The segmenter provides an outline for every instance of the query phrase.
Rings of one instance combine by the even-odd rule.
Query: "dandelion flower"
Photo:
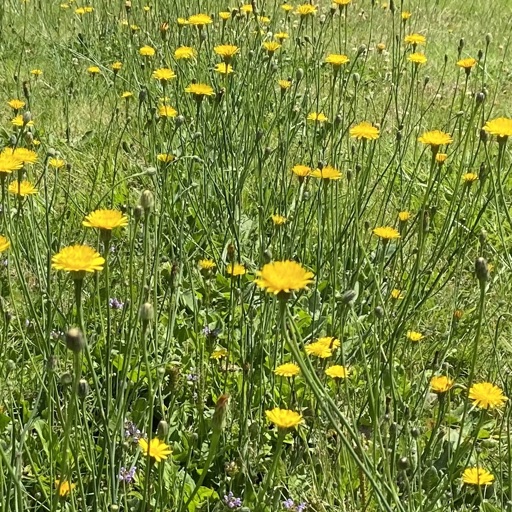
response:
[[[403,21],[405,21],[409,19],[412,15],[412,13],[408,11],[404,11],[402,12],[401,13],[401,17]]]
[[[301,415],[295,411],[277,408],[266,411],[266,416],[268,420],[280,429],[289,429],[294,428],[301,424],[303,420]]]
[[[278,214],[273,214],[271,217],[272,221],[274,225],[279,226],[284,225],[287,221],[286,217],[282,216]]]
[[[305,17],[316,13],[317,11],[317,7],[311,4],[304,4],[297,6],[295,13],[301,16],[301,17]]]
[[[31,182],[24,180],[20,182],[16,180],[11,183],[8,188],[8,191],[13,194],[17,195],[21,197],[26,197],[32,195],[37,194],[37,190]]]
[[[286,32],[279,32],[274,34],[274,38],[280,42],[281,43],[285,40],[289,38],[289,34]]]
[[[239,52],[239,48],[237,46],[229,44],[219,45],[214,47],[214,52],[223,58],[225,62],[229,63],[235,55]]]
[[[478,175],[470,172],[471,173],[465,173],[462,177],[463,182],[467,185],[471,185],[473,183],[478,180]]]
[[[121,98],[127,100],[133,97],[133,93],[129,91],[125,91],[121,94]]]
[[[284,12],[289,12],[293,10],[293,6],[292,5],[288,3],[285,3],[280,6],[282,10],[286,11]]]
[[[6,174],[10,174],[14,171],[21,169],[23,166],[23,161],[17,158],[11,153],[7,151],[0,153],[0,174],[4,175]]]
[[[334,365],[329,367],[325,370],[325,374],[330,377],[334,379],[344,379],[348,377],[349,372],[347,368],[343,366],[339,365]]]
[[[483,128],[484,131],[492,135],[497,136],[499,144],[506,142],[509,136],[512,136],[512,119],[503,117],[502,117],[487,121]]]
[[[436,161],[440,166],[443,165],[446,160],[447,160],[448,156],[446,153],[437,153],[435,159]]]
[[[212,19],[209,15],[205,14],[197,14],[195,15],[191,15],[188,19],[188,23],[201,29],[206,25],[210,24],[214,21]]]
[[[396,229],[391,227],[384,226],[382,227],[377,227],[373,229],[373,234],[375,235],[384,241],[387,241],[396,239],[400,238],[400,234]]]
[[[267,41],[262,44],[262,47],[266,50],[269,55],[273,55],[281,46],[278,42],[274,41]]]
[[[349,5],[350,4],[352,0],[333,0],[333,3],[341,8],[341,7],[345,7]]]
[[[292,171],[293,173],[300,178],[305,178],[305,177],[310,175],[312,171],[312,169],[308,166],[300,164],[293,166]]]
[[[400,300],[404,298],[404,296],[401,290],[395,288],[395,289],[392,290],[390,295],[392,299],[396,300]]]
[[[457,62],[457,66],[458,66],[464,70],[467,75],[469,75],[473,67],[477,64],[477,60],[474,58],[466,58],[458,61]]]
[[[114,72],[115,73],[119,72],[122,69],[123,65],[120,61],[117,61],[111,64],[111,68]]]
[[[222,358],[227,357],[228,353],[227,349],[226,349],[222,347],[215,349],[210,356],[210,359],[218,360]]]
[[[406,36],[405,35],[404,42],[407,44],[415,46],[418,45],[425,45],[426,43],[426,37],[420,34],[414,33]]]
[[[139,49],[139,53],[141,56],[148,57],[152,57],[155,55],[156,51],[153,47],[145,45]]]
[[[328,345],[321,343],[317,341],[317,342],[310,343],[305,346],[305,350],[307,354],[323,359],[331,357],[333,353],[332,349]]]
[[[282,79],[278,80],[278,84],[282,92],[286,91],[287,90],[291,87],[292,83],[291,80],[287,80]]]
[[[158,438],[152,438],[150,442],[143,438],[140,438],[138,443],[144,455],[148,456],[158,462],[166,459],[172,452],[169,446]]]
[[[254,281],[256,285],[270,293],[275,295],[284,293],[286,294],[306,288],[313,280],[314,274],[308,271],[295,261],[288,260],[286,261],[277,261],[266,264],[261,270],[256,273],[258,277]]]
[[[97,66],[91,66],[87,68],[87,72],[92,75],[95,75],[100,73],[100,68]]]
[[[111,230],[120,227],[124,227],[128,225],[128,218],[121,212],[116,210],[100,209],[88,214],[83,222],[84,227],[98,228],[102,230]]]
[[[188,20],[184,18],[178,17],[177,19],[177,23],[179,28],[186,26],[190,24]]]
[[[200,83],[191,84],[185,88],[185,92],[194,95],[197,99],[201,99],[207,96],[214,96],[214,91],[212,87],[206,84]]]
[[[248,14],[253,12],[253,8],[252,4],[245,4],[240,7],[240,12],[245,13],[243,14]]]
[[[206,270],[210,271],[214,269],[216,265],[214,261],[210,259],[202,259],[198,261],[198,265],[201,271],[202,270]]]
[[[411,54],[406,59],[416,65],[422,65],[426,63],[427,62],[427,58],[426,57],[423,53],[416,52]]]
[[[430,381],[430,386],[431,390],[435,393],[441,394],[445,393],[450,390],[453,386],[454,382],[451,378],[444,376],[433,376]]]
[[[38,159],[37,153],[31,150],[24,148],[19,147],[12,150],[4,150],[5,152],[9,152],[13,156],[24,164],[35,164]]]
[[[214,69],[217,73],[227,75],[233,73],[233,69],[231,65],[225,62],[224,62],[216,64]]]
[[[317,169],[311,172],[311,176],[317,178],[328,181],[331,180],[337,180],[341,179],[342,175],[340,171],[329,165],[321,169]]]
[[[36,77],[36,78],[42,75],[43,73],[44,72],[40,69],[34,69],[30,71],[30,74]]]
[[[0,236],[0,253],[2,253],[7,250],[10,246],[10,242],[9,241],[5,236],[1,235]]]
[[[157,155],[157,160],[163,163],[170,163],[174,161],[175,159],[174,155],[167,153],[161,153]]]
[[[325,336],[327,337],[322,337],[318,338],[317,343],[324,345],[331,349],[339,348],[340,347],[340,343],[339,339],[329,336]]]
[[[398,214],[399,221],[402,222],[407,222],[411,217],[411,213],[408,211],[400,211]]]
[[[59,169],[65,166],[65,162],[63,159],[54,157],[52,157],[48,159],[48,165],[51,167],[55,169]]]
[[[169,68],[160,68],[156,70],[152,73],[153,78],[154,78],[158,80],[162,83],[166,83],[172,79],[176,77],[176,76],[173,70]]]
[[[325,58],[325,62],[332,65],[334,69],[339,69],[342,65],[346,64],[349,62],[349,58],[345,55],[341,54],[330,54]]]
[[[246,269],[244,265],[236,263],[231,263],[227,265],[226,270],[227,273],[234,277],[241,276],[246,274]]]
[[[382,53],[386,48],[386,45],[383,43],[378,43],[376,46],[377,51],[378,53]]]
[[[62,480],[56,479],[54,483],[58,493],[60,497],[65,497],[71,494],[71,493],[76,486],[77,485],[66,480]]]
[[[89,246],[81,245],[75,245],[63,248],[61,251],[52,257],[52,267],[58,270],[63,270],[69,272],[78,272],[76,273],[101,271],[106,260],[95,250]]]
[[[159,115],[160,117],[169,118],[173,118],[177,116],[177,111],[172,107],[168,105],[161,105],[158,110],[159,111]]]
[[[312,112],[308,114],[307,119],[309,121],[315,122],[318,123],[323,123],[328,121],[328,119],[326,115],[321,112]]]
[[[231,18],[231,13],[228,11],[221,11],[220,13],[219,11],[219,16],[224,22]]]
[[[20,114],[11,119],[11,124],[16,127],[30,126],[34,126],[34,122],[31,120],[26,123],[25,122],[23,117],[24,116]]]
[[[503,393],[503,390],[494,384],[487,382],[482,382],[480,383],[473,384],[469,391],[468,397],[472,400],[475,406],[482,409],[501,408],[508,399]]]
[[[354,126],[350,129],[349,133],[351,137],[359,140],[363,139],[364,140],[375,140],[379,138],[379,129],[368,122],[364,121]]]
[[[289,378],[294,377],[300,374],[300,369],[296,364],[292,363],[284,363],[275,368],[274,372],[276,375]]]
[[[494,475],[485,469],[477,467],[471,468],[466,468],[463,473],[462,478],[462,483],[469,485],[482,486],[486,486],[492,484],[495,478]]]
[[[16,111],[21,109],[25,106],[25,102],[21,100],[17,99],[13,99],[7,102],[7,103],[9,107]]]
[[[194,48],[187,46],[182,46],[178,48],[174,51],[174,56],[176,60],[180,60],[185,59],[183,60],[193,59],[196,55],[196,51]]]
[[[441,145],[447,145],[452,144],[453,140],[450,134],[444,132],[439,130],[434,130],[423,133],[417,140],[423,144],[429,145],[433,151],[437,151]]]

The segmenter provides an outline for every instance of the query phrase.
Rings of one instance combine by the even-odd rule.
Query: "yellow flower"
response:
[[[227,349],[226,349],[222,347],[215,349],[210,356],[210,359],[218,360],[222,358],[227,357],[228,353]]]
[[[88,6],[84,7],[85,14],[86,13],[92,13],[94,10],[94,8],[90,6]]]
[[[4,150],[4,152],[7,152],[13,156],[24,164],[33,164],[37,162],[38,158],[37,154],[33,151],[26,148],[17,148],[12,151],[10,150]]]
[[[85,14],[85,9],[80,7],[81,8],[76,8],[75,10],[75,14],[80,15],[81,15]]]
[[[189,25],[189,21],[187,19],[179,17],[178,19],[177,17],[177,23],[180,28],[184,26]]]
[[[225,62],[230,62],[233,57],[239,52],[239,48],[237,46],[229,44],[219,45],[214,47],[214,52],[223,58]]]
[[[282,46],[277,42],[275,41],[267,41],[262,44],[263,48],[267,51],[270,56]]]
[[[216,266],[215,262],[213,260],[209,259],[202,259],[198,261],[198,265],[201,270],[213,270]]]
[[[413,342],[417,342],[421,341],[424,337],[423,334],[420,333],[415,331],[408,331],[406,336],[407,336],[408,339]]]
[[[503,393],[502,389],[492,383],[486,382],[473,384],[469,391],[468,397],[472,400],[475,406],[482,409],[501,408],[508,399]]]
[[[318,339],[316,343],[322,344],[323,345],[331,349],[339,348],[340,346],[340,341],[336,338],[328,336],[326,337],[322,337]]]
[[[100,68],[97,66],[91,66],[87,68],[87,72],[92,75],[99,74],[100,72]]]
[[[418,45],[425,45],[426,41],[426,37],[420,34],[414,33],[406,36],[405,35],[404,42],[407,44],[415,46]]]
[[[128,99],[133,97],[133,93],[129,91],[125,91],[121,94],[121,98],[124,99],[128,100]]]
[[[54,168],[55,169],[59,169],[65,166],[65,161],[62,159],[53,157],[48,159],[48,164],[49,166]]]
[[[411,217],[411,213],[408,211],[401,211],[398,213],[398,217],[400,222],[404,222],[408,221]]]
[[[156,79],[163,83],[165,83],[176,77],[176,76],[172,69],[168,68],[159,68],[153,72],[152,76]]]
[[[278,84],[281,90],[281,91],[285,91],[291,87],[292,83],[290,80],[289,80],[280,79],[279,81],[278,79]]]
[[[346,367],[339,365],[334,365],[329,367],[325,370],[325,374],[330,377],[334,379],[338,378],[339,379],[344,379],[348,377],[349,371]]]
[[[407,59],[416,65],[422,65],[426,63],[427,62],[427,58],[426,57],[423,53],[416,52],[411,54],[410,54]]]
[[[258,20],[260,23],[267,24],[271,22],[271,19],[269,17],[265,16],[258,16]]]
[[[285,363],[275,368],[274,372],[276,375],[289,378],[294,377],[300,374],[300,369],[296,364],[292,363]]]
[[[21,169],[23,166],[23,161],[18,158],[9,151],[3,151],[0,155],[0,174],[10,174],[14,171]]]
[[[178,48],[174,51],[174,56],[176,60],[187,59],[191,59],[195,57],[196,55],[196,51],[194,48],[187,46],[182,46]]]
[[[312,169],[308,166],[300,164],[293,166],[292,171],[293,173],[300,178],[304,178],[310,175],[312,171]]]
[[[507,138],[512,135],[512,119],[503,117],[502,117],[487,121],[483,128],[488,134],[494,135],[498,137],[498,142],[506,142]]]
[[[128,218],[121,212],[116,210],[100,209],[101,210],[96,210],[86,216],[85,220],[83,221],[83,225],[86,227],[98,228],[102,230],[111,230],[120,227],[124,227],[128,225]]]
[[[470,73],[472,68],[477,64],[477,60],[474,58],[467,58],[457,61],[457,66],[465,70],[466,74]]]
[[[386,48],[386,45],[383,43],[378,43],[376,46],[378,53],[382,53]]]
[[[265,411],[267,419],[276,426],[280,429],[289,429],[297,427],[298,425],[302,423],[302,416],[295,411],[277,408],[273,408],[275,409]]]
[[[158,438],[152,438],[150,442],[145,439],[141,438],[139,441],[139,445],[144,455],[148,456],[158,462],[166,459],[172,452],[169,446]]]
[[[241,276],[246,274],[246,269],[243,264],[233,263],[229,263],[226,268],[226,272],[234,277]]]
[[[285,40],[289,38],[289,34],[286,32],[279,32],[274,34],[274,38],[278,40],[281,43]]]
[[[442,165],[443,165],[446,160],[448,157],[449,156],[445,153],[437,153],[435,158],[437,163],[441,166]]]
[[[404,298],[404,296],[401,290],[395,288],[395,289],[392,290],[390,295],[392,299],[396,300],[400,300]]]
[[[0,253],[2,253],[10,247],[10,243],[8,239],[5,236],[1,235],[0,236]]]
[[[478,180],[478,175],[474,173],[465,173],[462,177],[462,179],[465,184],[470,185],[477,180]]]
[[[289,11],[293,10],[293,6],[291,4],[285,3],[280,6],[285,12],[291,12]]]
[[[412,15],[412,13],[407,11],[403,11],[401,14],[401,17],[403,21],[405,21],[409,19]]]
[[[141,29],[140,28],[138,25],[132,24],[131,23],[130,28],[133,31],[131,32],[135,32]]]
[[[172,107],[168,105],[161,105],[159,108],[159,116],[167,118],[167,117],[172,118],[176,117],[177,115],[177,111]]]
[[[221,74],[227,75],[233,73],[233,69],[231,65],[225,62],[224,62],[216,64],[214,70],[217,72]]]
[[[119,72],[122,68],[123,66],[122,62],[118,61],[115,62],[111,64],[111,68],[115,73]]]
[[[315,342],[309,344],[305,346],[305,350],[308,355],[312,355],[323,359],[331,357],[333,353],[331,348],[327,345],[319,342]]]
[[[43,71],[39,69],[34,69],[30,71],[30,74],[36,77],[38,77],[43,74]]]
[[[252,13],[253,11],[253,9],[252,4],[245,4],[240,7],[240,12],[247,14]]]
[[[351,137],[359,140],[363,139],[364,140],[375,140],[379,138],[379,129],[366,121],[364,121],[354,126],[350,129],[349,133]]]
[[[311,176],[317,178],[324,180],[337,180],[341,179],[342,175],[340,171],[329,165],[321,169],[317,169],[311,172]]]
[[[430,381],[430,387],[433,392],[440,394],[444,393],[450,390],[453,386],[454,382],[451,378],[444,376],[433,376]]]
[[[21,100],[17,99],[13,99],[7,102],[7,103],[9,107],[16,111],[21,109],[25,106],[25,102]]]
[[[192,25],[196,26],[200,29],[204,27],[204,26],[212,23],[212,19],[209,15],[205,14],[197,14],[195,15],[191,15],[188,19],[188,23]]]
[[[185,92],[192,94],[197,98],[202,98],[206,96],[214,96],[214,91],[212,87],[206,84],[200,83],[191,84],[185,88]]]
[[[463,473],[462,478],[462,482],[467,485],[486,486],[492,484],[495,478],[494,475],[485,469],[477,467],[471,468],[466,468]]]
[[[26,180],[21,181],[21,183],[16,180],[11,183],[8,188],[8,191],[13,194],[17,195],[21,197],[26,197],[30,195],[33,195],[37,193],[37,189],[33,185],[33,184]]]
[[[152,57],[155,55],[156,51],[153,47],[146,45],[139,49],[139,53],[141,56],[148,57]]]
[[[60,497],[65,497],[71,494],[71,493],[76,486],[77,485],[66,480],[62,480],[56,479],[54,483],[58,493]]]
[[[399,233],[395,228],[389,227],[377,227],[373,229],[373,234],[385,241],[387,241],[400,238],[400,234]]]
[[[341,54],[330,54],[325,58],[325,62],[332,65],[335,69],[339,68],[343,65],[349,62],[349,58],[345,55]]]
[[[431,147],[433,151],[437,150],[441,145],[447,145],[452,144],[453,140],[450,134],[443,132],[439,130],[434,130],[423,133],[417,140],[422,143]]]
[[[227,21],[231,17],[231,13],[227,11],[221,11],[220,13],[219,11],[219,16],[223,21]]]
[[[345,7],[349,5],[351,2],[351,0],[333,0],[333,3],[337,5],[341,8],[341,7]]]
[[[95,250],[89,246],[81,245],[75,245],[63,248],[61,251],[52,257],[52,267],[58,270],[62,270],[70,272],[79,272],[77,273],[88,272],[101,271],[106,260]]]
[[[275,295],[283,293],[287,294],[296,291],[306,288],[313,281],[314,274],[303,268],[299,263],[289,260],[284,261],[277,261],[266,264],[261,270],[255,274],[259,277],[254,280],[255,284],[266,291]]]
[[[308,114],[307,119],[309,121],[311,121],[321,123],[327,122],[328,120],[327,116],[321,112],[312,112]]]
[[[20,114],[11,119],[11,123],[12,125],[18,127],[29,126],[34,126],[34,122],[31,120],[25,124],[23,117],[21,114]]]
[[[273,214],[271,217],[272,221],[274,225],[279,226],[284,225],[287,221],[286,217],[282,216],[278,214]]]
[[[313,5],[309,4],[303,4],[298,6],[297,7],[295,13],[303,17],[314,14],[317,12],[317,7]]]
[[[161,153],[157,155],[157,160],[163,163],[171,163],[175,159],[174,155],[167,153]]]

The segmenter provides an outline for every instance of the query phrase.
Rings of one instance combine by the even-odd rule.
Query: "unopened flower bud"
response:
[[[382,307],[380,306],[376,306],[374,310],[375,316],[379,319],[383,318],[384,316],[384,311]]]
[[[477,278],[482,285],[489,280],[489,272],[488,265],[486,259],[482,257],[478,257],[475,262],[475,273]]]
[[[152,209],[154,205],[154,197],[151,191],[149,190],[144,190],[141,195],[140,198],[140,202],[139,200],[140,205],[146,213]]]
[[[483,129],[481,129],[479,135],[481,142],[485,144],[486,143],[488,142],[488,133]]]
[[[60,382],[62,386],[69,386],[71,385],[73,381],[73,377],[72,376],[69,372],[66,372],[62,374],[60,378]]]
[[[152,321],[154,317],[154,310],[153,305],[147,302],[143,304],[142,304],[139,311],[139,316],[142,322],[147,322],[145,323]]]
[[[71,351],[75,353],[80,353],[83,348],[84,348],[85,344],[85,340],[81,331],[77,328],[72,328],[67,331],[66,336],[66,342],[67,348]]]
[[[360,55],[364,54],[367,50],[367,48],[365,44],[361,44],[358,48],[357,52],[359,56]]]
[[[357,85],[360,81],[360,77],[359,73],[355,73],[352,75],[352,79],[354,83],[355,84]]]
[[[140,220],[141,216],[142,218],[143,211],[142,207],[139,205],[138,205],[134,208],[133,213],[134,217],[136,220]]]
[[[85,399],[89,393],[90,389],[88,382],[84,379],[80,379],[80,380],[78,384],[78,395],[81,400]]]
[[[341,302],[346,305],[352,305],[356,299],[358,294],[355,290],[351,289],[344,292],[341,297]]]
[[[492,35],[489,33],[487,33],[485,37],[486,43],[488,46],[492,41]]]
[[[159,439],[164,440],[167,436],[169,432],[169,427],[168,423],[164,420],[162,420],[158,423],[157,430],[157,435]]]
[[[480,105],[481,104],[485,101],[485,94],[482,92],[478,92],[476,95],[476,103]]]
[[[302,68],[298,68],[296,71],[295,75],[295,79],[297,82],[301,81],[304,76],[304,71]]]
[[[212,426],[213,432],[220,432],[224,427],[226,418],[227,408],[229,404],[229,395],[223,393],[218,399],[215,406],[215,410],[212,419]]]
[[[28,124],[32,119],[32,116],[30,111],[25,111],[22,118],[23,120],[23,124],[24,126]]]

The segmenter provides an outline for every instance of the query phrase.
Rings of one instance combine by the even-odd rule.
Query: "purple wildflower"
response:
[[[212,329],[207,325],[203,328],[202,332],[207,338],[214,339],[218,337],[222,329],[218,328]]]
[[[110,298],[109,300],[109,304],[112,309],[119,310],[123,309],[124,305],[124,303],[120,301],[116,298]]]
[[[296,511],[299,512],[303,512],[307,507],[307,503],[303,502],[302,502],[297,506]]]
[[[131,437],[132,442],[136,444],[142,436],[142,433],[132,421],[126,421],[124,425],[124,429],[125,429],[124,435],[126,439],[130,439]]]
[[[136,467],[132,466],[128,471],[123,465],[120,469],[118,477],[120,482],[121,481],[125,483],[129,484],[133,482],[135,475],[136,471]]]
[[[229,509],[236,509],[241,507],[242,506],[242,502],[241,498],[235,497],[231,491],[226,495],[224,495],[224,502]]]
[[[292,509],[294,507],[294,503],[293,499],[289,498],[282,503],[283,508],[284,508],[288,510]]]

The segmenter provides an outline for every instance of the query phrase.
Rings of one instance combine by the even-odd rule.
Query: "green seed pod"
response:
[[[162,420],[158,423],[157,430],[157,435],[159,439],[164,440],[167,436],[169,432],[169,427],[168,423],[164,420]]]
[[[81,331],[77,328],[72,328],[67,331],[66,336],[66,342],[67,348],[71,351],[75,353],[80,353],[85,345],[85,340]]]
[[[147,302],[141,305],[139,312],[139,316],[142,322],[149,322],[153,320],[154,316],[154,309],[152,305]]]

